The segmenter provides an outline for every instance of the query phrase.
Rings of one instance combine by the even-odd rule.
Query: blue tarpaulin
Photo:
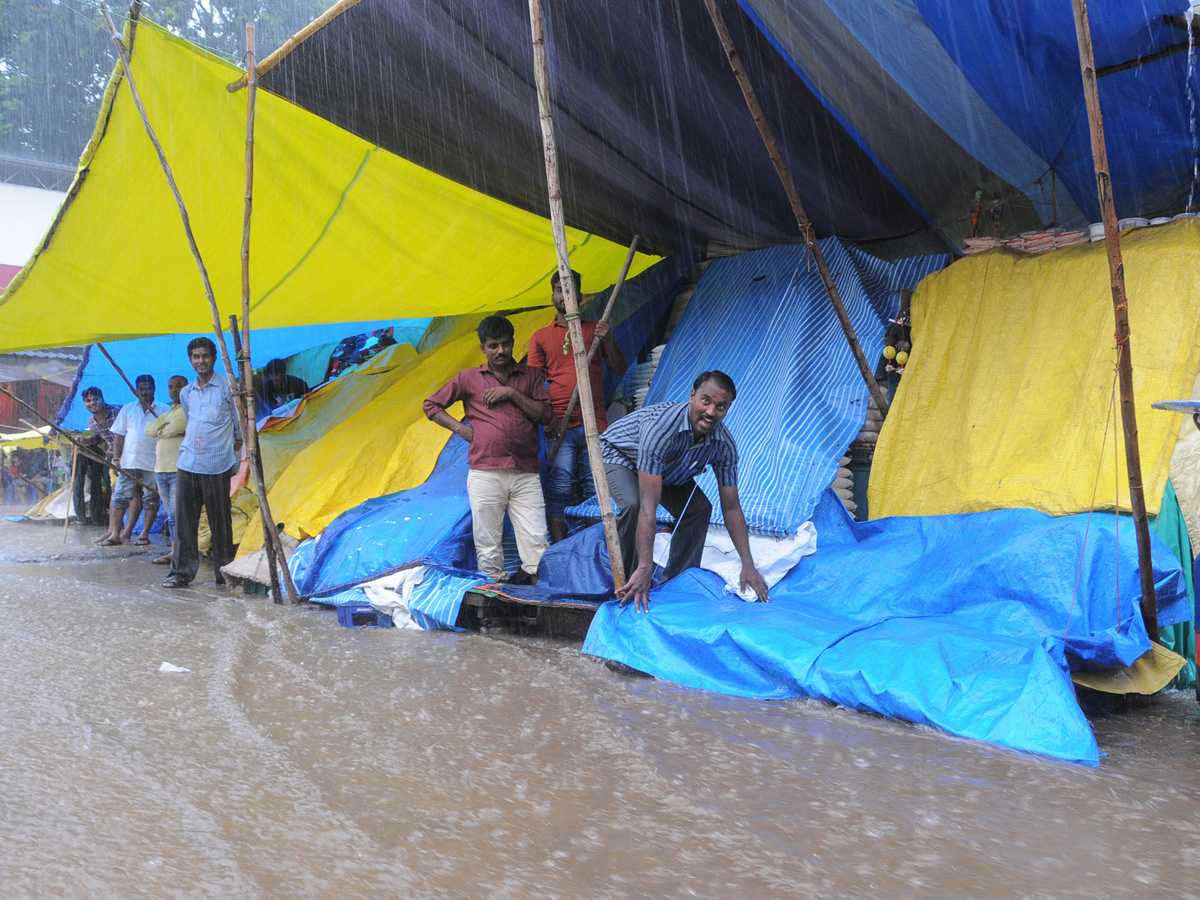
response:
[[[1067,666],[1129,665],[1150,647],[1141,617],[1136,538],[1127,522],[1117,531],[1113,515],[1056,517],[1019,509],[950,516],[883,519],[867,523],[853,523],[833,493],[825,492],[815,513],[819,548],[772,589],[770,604],[746,603],[726,595],[717,576],[694,568],[655,590],[648,615],[610,601],[599,608],[583,650],[687,686],[757,698],[815,697],[944,729],[950,733],[1096,766],[1100,751],[1076,700]],[[1164,544],[1152,539],[1158,606],[1169,617],[1188,601],[1180,568]]]
[[[838,460],[864,425],[869,395],[812,260],[803,246],[787,246],[714,261],[702,277],[661,359],[645,404],[687,399],[696,375],[715,368],[732,376],[738,393],[725,422],[738,444],[738,492],[748,523],[754,530],[776,534],[792,533],[809,518],[822,491],[835,479]],[[919,257],[890,264],[833,238],[820,243],[867,359],[878,360],[883,349],[887,318],[898,313],[901,289],[914,287],[922,277],[947,265],[947,256]],[[710,471],[697,480],[702,490],[715,501],[716,482]],[[721,522],[719,504],[714,503],[714,522]]]

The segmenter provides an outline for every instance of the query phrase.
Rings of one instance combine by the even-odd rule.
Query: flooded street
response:
[[[1098,770],[1057,763],[810,701],[756,702],[684,689],[655,680],[616,676],[571,644],[523,637],[340,628],[331,613],[308,606],[278,606],[209,584],[167,592],[146,548],[95,549],[96,529],[72,529],[64,545],[61,527],[0,523],[0,791],[4,839],[0,851],[0,896],[16,898],[144,898],[1097,897],[1200,896],[1200,776],[1196,775],[1199,709],[1190,693],[1166,696],[1145,709],[1093,718],[1104,759]],[[164,661],[189,672],[159,672]]]

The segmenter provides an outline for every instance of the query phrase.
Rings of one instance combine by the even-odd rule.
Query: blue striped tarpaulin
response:
[[[835,479],[837,463],[865,422],[868,393],[808,250],[803,245],[779,247],[714,261],[702,277],[676,330],[668,344],[644,403],[687,399],[697,374],[715,368],[732,376],[739,392],[724,423],[736,438],[739,453],[738,486],[747,521],[754,530],[775,535],[791,533],[810,517],[821,492]],[[887,319],[899,313],[899,292],[949,263],[948,255],[917,257],[890,263],[831,237],[820,244],[863,350],[872,364],[881,357]],[[698,480],[702,489],[715,501],[717,484],[709,471]],[[719,504],[714,503],[714,522],[721,522]]]

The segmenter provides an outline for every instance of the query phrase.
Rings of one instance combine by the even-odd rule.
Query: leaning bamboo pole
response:
[[[66,487],[68,495],[66,514],[64,516],[64,521],[63,542],[66,543],[68,535],[68,528],[72,512],[79,516],[79,510],[72,510],[74,495],[74,485],[79,448],[75,447],[72,453],[72,463],[70,473],[70,479]]]
[[[639,242],[639,236],[635,235],[631,243],[626,259],[599,321],[604,323],[608,323],[617,300],[622,290]],[[579,401],[579,388],[577,384],[573,390],[566,409],[558,428],[559,434],[547,455],[549,461],[553,461],[561,446],[567,426]],[[587,354],[587,365],[589,369],[600,348],[601,340],[594,340]]]
[[[282,603],[278,568],[282,567],[289,598],[295,604],[300,600],[287,565],[287,561],[269,505],[257,435],[256,410],[250,342],[250,232],[253,194],[255,109],[257,88],[257,71],[255,63],[254,24],[249,22],[246,27],[248,52],[247,59],[248,79],[246,141],[246,173],[242,247],[241,252],[242,286],[242,332],[241,347],[238,357],[241,363],[244,394],[244,431],[250,472],[254,479],[264,536],[264,552],[267,558],[273,600]]]
[[[557,153],[549,88],[548,70],[541,0],[529,0],[534,57],[534,67],[548,187],[548,196],[561,286],[564,291],[567,324],[572,344],[579,396],[589,458],[611,563],[615,591],[620,592],[625,583],[625,571],[608,482],[601,453],[593,399],[574,279],[571,271],[558,169]]]
[[[160,143],[149,119],[132,75],[129,53],[116,29],[106,3],[101,3],[101,10],[109,30],[109,35],[116,48],[121,65],[123,78],[127,84],[146,131],[157,154],[159,162],[178,207],[188,244],[196,264],[211,311],[215,341],[232,390],[237,393],[237,380],[223,339],[221,319],[209,277],[193,233],[186,207]],[[131,8],[130,15],[131,22],[135,19],[141,4],[136,2]]]
[[[813,238],[813,227],[807,215],[791,174],[779,150],[775,138],[733,43],[732,37],[714,0],[704,0],[735,77],[741,89],[769,156],[786,193],[799,228],[813,257],[821,280],[828,294],[853,356],[865,383],[880,412],[886,417],[889,407],[886,397],[876,380],[858,340],[818,241]]]
[[[162,147],[149,120],[131,72],[129,53],[116,29],[106,4],[101,3],[101,9],[120,60],[124,79],[127,83],[146,131],[155,149],[162,169],[177,203],[188,243],[199,272],[212,317],[215,340],[234,396],[241,397],[237,378],[225,344],[219,311],[209,277],[192,230],[187,210]],[[265,522],[274,526],[264,491],[259,494],[260,511]],[[243,433],[248,441],[254,430],[255,426],[252,418]],[[136,17],[138,4],[131,8],[131,21]],[[238,402],[244,413],[247,401],[242,397]],[[294,602],[299,602],[293,590],[292,597]],[[288,574],[289,589],[293,587]],[[277,534],[275,544],[279,545]]]
[[[81,455],[100,463],[120,475],[126,475],[134,483],[153,492],[156,488],[151,487],[131,473],[113,463],[102,455],[93,452],[82,444],[63,429],[44,416],[36,409],[0,385],[0,394],[7,396],[38,419],[42,421],[58,434],[64,438],[77,448]]]
[[[1117,218],[1113,198],[1090,27],[1086,0],[1072,0],[1083,84],[1089,124],[1097,189],[1104,227],[1116,329],[1119,389],[1129,490],[1137,541],[1140,578],[1142,590],[1141,611],[1150,640],[1158,639],[1157,605],[1150,546],[1150,536],[1142,480],[1138,434],[1134,401],[1128,308]]]

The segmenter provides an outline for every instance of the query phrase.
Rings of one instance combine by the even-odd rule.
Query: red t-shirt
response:
[[[577,384],[574,359],[566,326],[560,325],[555,321],[534,333],[529,342],[527,365],[543,370],[548,381],[549,395],[556,420],[561,421]],[[601,359],[614,375],[623,375],[627,368],[627,360],[616,344],[612,343],[612,353],[608,343],[602,341],[599,353],[592,361],[589,371],[598,431],[604,431],[607,422]],[[597,321],[581,320],[585,347],[590,349],[594,341]],[[582,423],[582,414],[578,402],[566,427],[574,427]]]
[[[553,419],[542,371],[515,363],[507,381],[502,383],[486,362],[481,367],[462,370],[423,403],[424,414],[429,417],[458,401],[463,403],[465,419],[472,425],[474,434],[468,452],[468,468],[479,470],[515,469],[524,472],[539,472],[539,445],[538,424],[549,424]],[[481,400],[485,390],[505,384],[541,402],[542,414],[538,422],[531,421],[513,402],[503,402],[490,408]]]

